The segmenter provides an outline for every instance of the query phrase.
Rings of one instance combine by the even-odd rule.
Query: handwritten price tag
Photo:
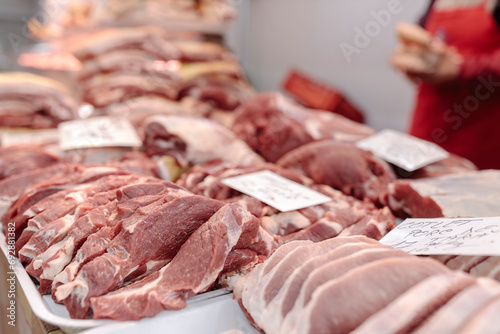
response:
[[[266,170],[248,174],[224,179],[220,182],[247,195],[254,197],[267,204],[283,212],[287,212],[325,203],[331,200],[331,198],[292,181],[282,177],[270,171]]]
[[[450,154],[437,145],[427,141],[422,140],[406,134],[391,130],[384,130],[376,134],[360,141],[355,144],[360,148],[371,151],[377,156],[389,162],[410,172],[414,171],[420,168],[448,157]]]
[[[135,129],[129,121],[125,119],[116,117],[97,117],[84,120],[69,121],[59,124],[58,128],[59,134],[60,146],[62,150],[68,150],[85,148],[108,147],[140,147],[142,143]]]
[[[494,218],[476,218],[450,219],[446,218],[430,219],[408,219],[404,221],[395,229],[385,236],[380,242],[391,247],[416,255],[458,255],[481,256],[500,256],[500,217]]]

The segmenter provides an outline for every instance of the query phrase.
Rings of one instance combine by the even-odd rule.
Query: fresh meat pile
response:
[[[210,116],[219,117],[234,109],[254,95],[254,90],[247,82],[241,68],[231,53],[218,44],[200,40],[197,35],[167,32],[159,27],[143,26],[142,27],[99,30],[80,37],[81,43],[74,42],[67,47],[83,64],[83,69],[78,75],[78,79],[82,84],[82,94],[85,101],[98,108],[97,114],[111,114],[134,118],[140,116],[145,112],[149,114],[188,114],[206,117]],[[145,104],[145,99],[151,99],[155,103]]]
[[[325,185],[316,185],[311,179],[270,163],[254,166],[240,166],[220,161],[213,161],[206,164],[195,166],[192,170],[181,177],[177,183],[195,193],[226,202],[237,202],[261,219],[261,225],[280,245],[294,240],[311,240],[315,242],[338,236],[351,235],[366,235],[378,240],[395,226],[395,219],[388,208],[378,209],[371,203],[367,201],[363,202],[343,194]],[[331,198],[327,203],[289,212],[280,212],[253,198],[242,194],[224,185],[221,181],[226,178],[256,172],[262,170],[269,170],[281,176],[306,186]]]
[[[141,132],[144,136],[144,148],[147,154],[151,156],[159,155],[160,156],[165,155],[174,157],[179,165],[184,167],[207,162],[216,159],[222,159],[226,161],[244,165],[257,165],[265,162],[262,158],[251,150],[246,143],[236,137],[233,132],[221,125],[213,121],[207,119],[184,116],[166,115],[157,115],[149,117],[143,122]]]
[[[494,217],[500,215],[500,208],[495,198],[500,195],[500,171],[494,170],[486,170],[484,171],[472,171],[416,180],[399,180],[389,185],[387,203],[393,211],[402,216],[417,218],[456,217]]]
[[[339,237],[316,243],[305,241],[295,241],[282,246],[265,262],[259,265],[249,274],[233,281],[235,296],[246,311],[250,321],[267,333],[450,333],[493,333],[498,331],[496,317],[500,309],[500,283],[484,278],[477,279],[463,273],[451,271],[438,262],[430,259],[418,258],[382,245],[375,241],[364,237]]]
[[[287,153],[300,146],[319,140],[332,139],[342,142],[354,142],[375,133],[373,129],[366,126],[349,120],[342,116],[328,112],[303,108],[276,93],[269,93],[260,95],[244,104],[238,109],[232,130],[254,150],[270,162],[275,162]]]
[[[388,163],[376,157],[370,152],[362,150],[351,143],[345,143],[332,140],[324,140],[303,145],[287,153],[277,161],[277,165],[309,177],[317,184],[325,184],[342,191],[345,195],[350,195],[360,199],[367,198],[378,205],[385,195],[388,184],[396,179],[394,172]]]
[[[86,318],[92,306],[94,316],[125,320],[130,318],[123,308],[130,307],[148,311],[142,314],[134,312],[134,319],[154,315],[164,309],[178,309],[184,307],[186,299],[195,294],[209,290],[220,275],[242,274],[250,269],[249,265],[261,262],[271,251],[261,235],[258,219],[236,204],[228,204],[192,193],[172,183],[148,175],[132,173],[118,166],[90,166],[60,164],[15,175],[0,181],[0,195],[4,209],[2,223],[9,248],[14,250],[30,275],[39,282],[41,294],[51,293],[57,302],[64,303],[72,318]],[[116,305],[116,298],[128,300],[122,305]],[[200,263],[200,254],[206,254],[206,263]],[[161,292],[165,292],[165,298],[154,299]],[[111,298],[104,297],[107,293],[117,290]],[[192,279],[186,280],[186,270]],[[137,291],[132,289],[137,286],[144,287]],[[200,270],[192,270],[196,264]],[[126,290],[118,290],[126,285]]]
[[[118,0],[110,0],[102,10],[102,15],[95,18],[98,22],[105,23],[114,23],[118,20],[124,21],[130,24],[138,22],[154,22],[160,24],[167,22],[204,22],[208,24],[223,23],[235,17],[236,13],[229,1],[223,0],[134,0],[125,2]]]
[[[57,155],[48,151],[41,147],[22,145],[15,145],[17,146],[12,146],[0,148],[0,180],[16,174],[50,166],[57,163],[62,159]]]
[[[7,127],[46,128],[55,128],[60,122],[77,119],[77,104],[70,91],[62,84],[54,80],[44,77],[27,73],[2,73],[0,76],[0,126]]]

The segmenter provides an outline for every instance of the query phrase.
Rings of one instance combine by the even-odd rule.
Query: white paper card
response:
[[[16,145],[38,144],[43,143],[50,143],[52,142],[57,143],[59,140],[59,135],[57,130],[53,129],[46,130],[39,130],[17,131],[6,131],[0,133],[0,142],[2,147],[6,147]]]
[[[268,170],[248,174],[224,179],[220,182],[247,195],[254,197],[267,204],[283,212],[287,212],[325,203],[332,200],[331,198],[288,179],[282,177]]]
[[[62,150],[68,150],[86,148],[109,147],[140,147],[142,143],[135,129],[129,121],[125,119],[116,117],[97,117],[84,120],[69,121],[59,124],[58,128],[60,136],[60,145]]]
[[[493,218],[448,218],[426,219],[407,219],[400,224],[392,231],[380,240],[381,243],[406,252],[416,255],[458,255],[481,256],[500,256],[500,217]]]
[[[420,168],[448,157],[449,153],[434,143],[428,142],[403,133],[391,130],[384,130],[374,135],[359,141],[356,144],[359,148],[371,151],[377,156],[407,171],[411,172]]]

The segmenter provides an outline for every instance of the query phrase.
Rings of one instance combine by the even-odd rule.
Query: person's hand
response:
[[[462,61],[462,56],[453,48],[444,45],[431,49],[426,48],[413,44],[408,45],[400,44],[397,48],[391,59],[391,64],[397,69],[407,76],[411,80],[415,82],[425,82],[436,85],[450,82],[458,78]]]
[[[390,61],[393,66],[404,74],[412,81],[418,83],[423,81],[428,83],[437,85],[452,81],[458,78],[462,59],[461,55],[453,48],[449,47],[445,43],[438,39],[433,38],[423,29],[417,26],[405,24],[399,24],[397,27],[397,33],[400,40]]]

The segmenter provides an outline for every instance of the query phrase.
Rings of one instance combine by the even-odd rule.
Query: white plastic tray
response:
[[[136,322],[123,322],[119,324],[112,324],[82,332],[81,334],[143,334],[147,333],[184,334],[218,334],[222,333],[241,334],[259,334],[259,331],[252,327],[241,310],[237,302],[232,299],[232,294],[227,294],[209,300],[205,300],[197,303],[189,305],[186,309],[174,312],[164,312],[158,315],[154,318],[146,318]]]
[[[183,321],[188,318],[187,323],[198,322],[190,318],[192,313],[199,317],[200,307],[205,307],[203,312],[208,311],[206,317],[211,318],[214,314],[210,311],[212,300],[215,305],[219,305],[223,300],[224,317],[231,316],[230,312],[236,314],[241,313],[242,318],[234,319],[234,321],[240,321],[243,326],[246,322],[246,325],[251,327],[249,323],[242,313],[237,303],[232,301],[232,293],[225,290],[218,290],[198,295],[193,297],[188,300],[188,306],[185,310],[179,311],[163,311],[155,317],[137,322],[137,321],[124,322],[111,320],[98,320],[88,319],[80,320],[70,318],[69,314],[64,305],[58,304],[53,301],[50,295],[41,296],[36,286],[17,258],[15,258],[15,272],[17,277],[17,281],[21,287],[33,312],[38,318],[47,323],[58,327],[65,332],[71,334],[98,327],[109,328],[125,328],[132,327],[139,332],[146,333],[150,333],[150,331],[138,330],[142,325],[151,326],[151,323],[161,326],[157,328],[165,328],[169,326],[177,326],[169,322],[176,321]],[[5,242],[5,235],[0,231],[0,247],[7,259],[9,259],[7,246]],[[133,333],[131,332],[119,331],[115,333]],[[95,333],[107,333],[106,330]],[[181,333],[178,330],[171,333]],[[198,331],[195,333],[206,333]]]

